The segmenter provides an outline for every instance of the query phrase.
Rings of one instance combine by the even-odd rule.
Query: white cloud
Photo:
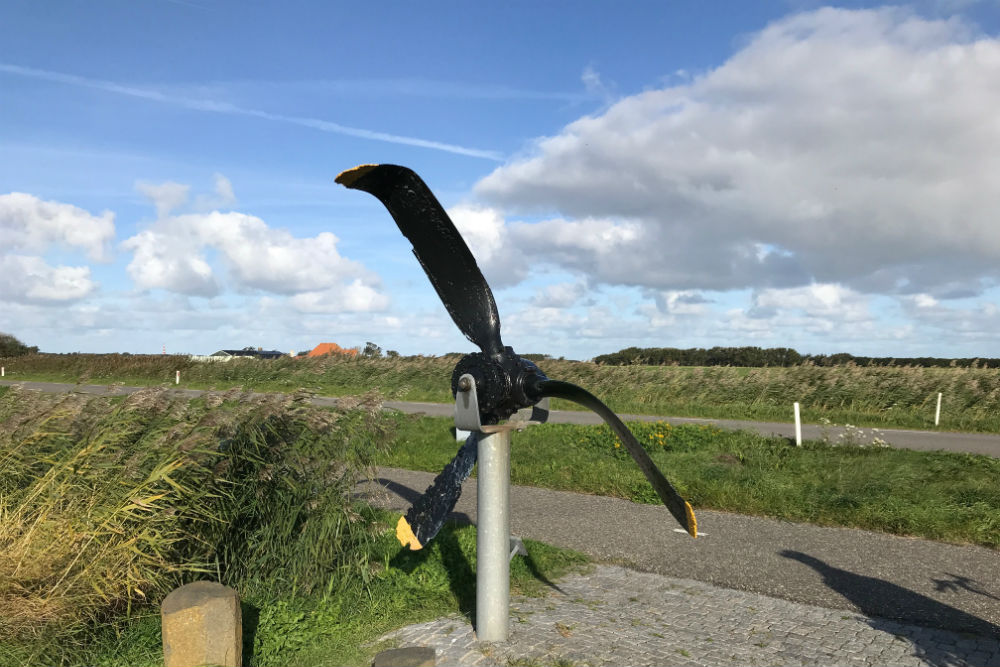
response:
[[[216,194],[223,203],[219,206],[226,206],[236,202],[236,197],[232,185],[228,178],[218,172],[213,175],[215,186],[215,190]]]
[[[607,101],[611,101],[612,97],[612,89],[603,81],[601,76],[592,66],[588,65],[584,70],[581,76],[581,80],[588,95]]]
[[[807,318],[815,325],[825,329],[841,324],[864,322],[873,318],[870,308],[869,297],[837,284],[812,284],[807,286],[782,289],[765,289],[752,294],[752,305],[747,311],[747,315],[756,319],[771,319],[790,315]]]
[[[466,242],[489,283],[495,288],[516,285],[537,269],[538,264],[550,263],[583,272],[605,276],[618,273],[627,279],[627,267],[619,264],[617,253],[639,237],[641,227],[634,222],[593,219],[575,220],[551,219],[533,223],[507,222],[499,209],[482,205],[462,204],[449,209],[448,213]]]
[[[0,256],[0,301],[8,301],[28,304],[55,305],[83,298],[94,292],[97,286],[95,282],[91,280],[89,267],[51,266],[40,257],[10,254]]]
[[[163,218],[167,216],[174,210],[184,205],[187,201],[190,189],[189,185],[169,181],[158,184],[153,184],[139,181],[135,186],[137,191],[149,198],[156,208],[158,218]]]
[[[213,174],[214,186],[214,193],[211,195],[200,195],[196,200],[195,208],[202,211],[213,210],[232,207],[237,201],[233,187],[229,179],[219,173]]]
[[[309,313],[331,313],[347,311],[356,312],[382,311],[388,307],[389,303],[388,297],[356,279],[349,284],[321,291],[313,291],[297,294],[291,298],[292,305],[299,311]]]
[[[645,291],[643,300],[638,300],[632,290],[604,290],[592,306],[582,309],[545,308],[534,305],[504,314],[505,340],[517,349],[527,349],[519,340],[545,341],[543,345],[529,344],[532,349],[556,355],[582,358],[631,346],[646,347],[700,347],[736,345],[789,346],[805,352],[828,352],[847,349],[858,354],[872,353],[897,354],[899,347],[898,338],[913,336],[913,324],[874,309],[869,296],[835,285],[813,285],[799,288],[761,290],[740,295],[683,291]]]
[[[526,277],[528,270],[518,242],[510,237],[510,233],[500,212],[493,208],[466,204],[460,204],[449,209],[447,213],[469,247],[488,283],[495,288],[516,284]]]
[[[215,296],[223,290],[223,279],[216,275],[212,254],[225,268],[225,283],[239,291],[258,291],[295,297],[296,306],[310,312],[331,312],[335,310],[365,311],[384,309],[388,299],[377,291],[379,278],[357,262],[342,257],[337,250],[338,237],[326,231],[310,238],[296,238],[287,230],[273,228],[260,218],[237,211],[163,215],[147,229],[123,242],[122,247],[134,253],[127,270],[137,288],[145,290],[157,288],[192,296]],[[142,185],[144,191],[153,195],[159,211],[172,211],[180,189],[174,183],[157,186]],[[216,175],[216,198],[232,200],[232,186],[224,176]],[[169,205],[160,205],[166,196]]]
[[[73,205],[51,201],[45,201],[26,193],[14,192],[0,196],[0,252],[23,251],[42,253],[54,245],[84,250],[92,260],[101,261],[109,259],[109,245],[115,234],[114,213],[105,210],[98,217]]]
[[[915,338],[919,343],[932,350],[959,345],[975,351],[962,353],[966,356],[998,356],[996,349],[996,333],[1000,328],[1000,309],[997,305],[998,296],[997,289],[983,298],[972,302],[957,302],[953,305],[948,305],[923,295],[900,298],[900,305],[903,312],[914,324]]]
[[[707,314],[709,301],[699,292],[691,290],[664,290],[662,291],[652,291],[650,294],[660,312],[673,315],[694,316]]]
[[[576,304],[587,292],[587,286],[581,282],[564,282],[548,285],[538,290],[531,302],[533,306],[540,308],[568,308]]]
[[[185,295],[206,297],[220,294],[221,287],[202,251],[201,246],[190,231],[166,222],[129,238],[122,243],[122,249],[133,252],[133,258],[126,270],[136,287],[143,290],[158,288]]]
[[[14,192],[0,196],[0,300],[9,303],[33,304],[45,306],[60,305],[91,295],[99,286],[92,280],[90,266],[52,265],[44,256],[58,250],[84,251],[90,260],[105,261],[110,259],[109,245],[115,234],[114,214],[107,210],[97,216],[70,204],[44,200],[26,193]]]
[[[596,281],[671,290],[775,289],[835,283],[866,293],[923,293],[939,299],[971,295],[1000,282],[1000,191],[993,182],[1000,171],[1000,128],[995,117],[1000,104],[1000,40],[979,35],[958,20],[926,20],[898,8],[858,11],[827,8],[782,19],[765,28],[721,66],[687,82],[625,98],[601,114],[580,119],[536,145],[535,154],[497,169],[477,185],[476,194],[506,212],[558,213],[561,218],[509,232],[511,241],[533,239],[536,258],[580,271]],[[604,242],[582,220],[606,230],[627,229],[629,234]]]

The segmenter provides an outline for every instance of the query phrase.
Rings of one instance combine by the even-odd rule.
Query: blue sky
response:
[[[506,342],[517,350],[583,359],[629,346],[783,345],[814,353],[1000,357],[998,291],[1000,168],[1000,8],[997,3],[960,1],[889,5],[794,2],[666,3],[250,3],[210,0],[8,3],[0,11],[0,329],[49,352],[205,352],[248,345],[299,351],[328,340],[352,347],[370,341],[405,354],[469,351],[389,216],[373,197],[335,185],[336,173],[360,163],[393,162],[418,170],[448,208],[494,288]]]

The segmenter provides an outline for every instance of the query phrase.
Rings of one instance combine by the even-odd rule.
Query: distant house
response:
[[[311,357],[318,357],[328,355],[341,355],[353,357],[357,356],[360,351],[356,348],[343,348],[335,343],[320,343],[305,356]]]
[[[210,356],[215,357],[229,358],[236,357],[246,357],[264,359],[274,359],[287,356],[287,353],[275,350],[264,350],[261,348],[246,347],[239,350],[222,350],[215,352]]]

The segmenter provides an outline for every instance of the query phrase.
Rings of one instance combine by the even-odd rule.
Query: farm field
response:
[[[824,418],[835,424],[918,429],[933,428],[938,392],[943,393],[941,430],[1000,433],[1000,373],[997,369],[896,367],[816,366],[753,368],[723,367],[606,366],[582,362],[543,360],[538,365],[551,377],[574,382],[596,394],[618,412],[672,416],[704,417],[792,422],[792,402],[800,402],[804,423],[820,423]],[[180,355],[54,355],[38,354],[0,360],[6,368],[6,380],[18,379],[89,384],[173,385],[176,370],[181,372],[181,386],[202,389],[231,389],[283,392],[302,390],[333,396],[355,395],[376,390],[386,399],[451,403],[450,374],[459,356],[432,357],[283,359],[271,361],[235,360],[224,363],[196,362]],[[573,404],[555,400],[554,409],[580,409]]]

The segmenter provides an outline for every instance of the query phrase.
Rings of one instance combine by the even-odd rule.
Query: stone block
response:
[[[165,667],[200,667],[204,665],[218,665],[224,667],[240,667],[242,659],[242,623],[239,597],[235,589],[210,581],[199,581],[179,587],[166,596],[161,606],[162,635]]]
[[[383,651],[375,656],[372,667],[434,667],[436,663],[436,654],[435,649],[423,647],[408,647]]]

